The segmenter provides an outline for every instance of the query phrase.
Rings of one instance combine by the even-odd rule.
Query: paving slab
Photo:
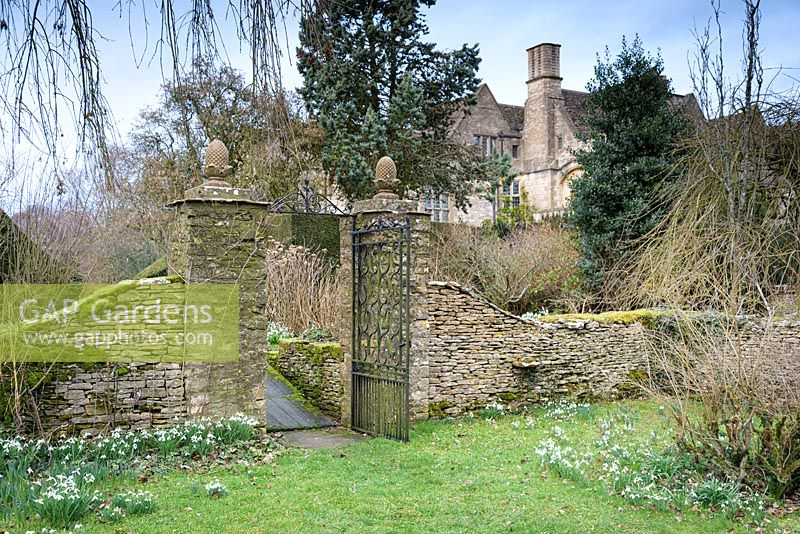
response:
[[[309,408],[299,399],[294,391],[271,373],[267,373],[266,386],[266,425],[269,430],[288,430],[330,427],[337,424],[333,419]]]
[[[342,428],[329,429],[305,430],[286,432],[281,436],[280,441],[285,445],[293,447],[311,449],[318,449],[342,447],[367,439],[365,435],[352,432]]]

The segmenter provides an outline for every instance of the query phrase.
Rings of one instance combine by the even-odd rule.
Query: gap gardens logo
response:
[[[239,356],[239,290],[236,284],[185,284],[176,279],[160,278],[125,282],[112,285],[24,285],[2,284],[0,290],[0,362],[226,362],[237,361]]]

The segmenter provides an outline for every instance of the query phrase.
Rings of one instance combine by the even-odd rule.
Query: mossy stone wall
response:
[[[267,204],[240,198],[207,198],[186,198],[173,204],[174,214],[172,237],[168,255],[141,275],[149,276],[166,269],[174,281],[193,283],[234,283],[240,286],[240,361],[235,363],[205,364],[82,364],[49,366],[35,389],[32,399],[39,406],[39,417],[45,429],[67,432],[94,431],[111,426],[136,427],[158,426],[176,418],[231,415],[242,411],[261,419],[265,412],[265,375],[267,371],[267,355],[264,283],[266,272],[266,250],[270,238],[285,244],[296,244],[324,251],[333,262],[339,259],[339,217],[330,215],[276,214],[270,212]],[[341,348],[321,344],[325,357],[318,356],[316,345],[304,353],[310,369],[319,370],[317,382],[309,382],[308,392],[320,391],[316,401],[337,419],[341,416]],[[12,398],[10,376],[4,371],[0,380],[0,417],[10,416],[7,399]],[[32,410],[25,410],[26,425],[35,428]],[[137,360],[137,354],[127,351],[119,356],[126,361]],[[29,376],[38,376],[32,367]]]
[[[496,402],[509,406],[544,401],[561,396],[573,396],[585,398],[615,398],[632,393],[630,377],[647,368],[646,341],[643,334],[644,326],[637,322],[625,324],[581,320],[555,321],[551,323],[527,321],[503,311],[471,291],[453,283],[429,282],[430,331],[430,396],[431,416],[457,415]]]
[[[241,200],[187,199],[176,204],[175,240],[172,244],[168,260],[169,274],[179,274],[188,283],[238,284],[240,288],[240,360],[235,363],[205,364],[198,363],[185,365],[187,376],[186,392],[191,416],[228,416],[239,411],[262,419],[265,412],[264,378],[266,371],[266,356],[264,342],[267,322],[263,312],[265,306],[263,286],[266,272],[265,263],[267,242],[270,237],[280,241],[287,239],[290,226],[267,211],[264,204]]]
[[[310,402],[321,411],[335,419],[339,419],[342,413],[343,391],[342,375],[344,354],[342,348],[338,343],[328,342],[315,342],[293,338],[280,340],[278,350],[270,354],[270,363],[284,377]]]
[[[496,402],[512,405],[546,401],[556,397],[570,396],[589,400],[615,398],[641,394],[642,390],[637,384],[648,377],[651,361],[650,350],[665,331],[670,314],[660,310],[637,310],[599,314],[552,316],[529,321],[505,312],[470,290],[453,283],[429,282],[430,334],[430,413],[435,416],[455,415]],[[767,324],[761,319],[735,318],[737,340],[742,355],[774,354],[774,373],[777,381],[800,374],[800,320],[782,320]],[[687,320],[722,320],[702,314],[685,314]]]
[[[35,432],[40,425],[45,433],[69,435],[79,433],[95,433],[108,428],[149,428],[169,425],[176,419],[184,419],[188,416],[183,369],[180,364],[124,363],[113,364],[93,363],[59,364],[40,363],[25,365],[20,377],[33,393],[24,399],[23,424],[27,432]],[[13,399],[13,385],[6,366],[0,389],[0,404],[5,422],[11,423],[8,402]],[[31,403],[36,405],[35,416],[32,408]]]

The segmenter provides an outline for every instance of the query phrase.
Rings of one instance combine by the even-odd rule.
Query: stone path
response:
[[[366,439],[366,436],[354,433],[342,428],[325,429],[294,431],[286,433],[280,438],[281,442],[288,446],[311,449],[316,449],[340,447],[349,445],[356,442]]]
[[[336,422],[328,416],[311,411],[296,397],[296,393],[289,387],[270,373],[267,373],[266,394],[266,427],[271,430],[287,430],[317,428],[335,426]]]

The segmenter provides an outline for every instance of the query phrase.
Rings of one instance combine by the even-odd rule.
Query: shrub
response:
[[[171,428],[159,429],[154,430],[152,434],[151,442],[161,457],[166,457],[176,450],[177,450],[181,442],[181,437],[179,427],[169,427]]]
[[[333,336],[327,331],[325,329],[314,326],[304,331],[301,335],[302,339],[312,341],[318,342],[332,339]]]
[[[482,419],[492,419],[506,415],[506,407],[502,404],[498,402],[494,402],[487,405],[479,410],[479,414]]]
[[[720,479],[746,484],[756,491],[767,491],[771,496],[779,498],[800,489],[800,372],[788,353],[782,350],[770,324],[763,323],[756,340],[751,332],[745,339],[744,332],[736,323],[711,325],[704,322],[677,321],[676,331],[660,336],[650,351],[654,358],[653,367],[659,371],[653,374],[652,390],[663,397],[662,403],[668,406],[680,429],[677,438],[678,446]]]
[[[337,335],[340,328],[339,322],[343,305],[344,291],[336,276],[335,266],[323,255],[301,246],[293,245],[287,246],[270,239],[266,261],[266,280],[265,287],[267,307],[266,312],[270,320],[281,324],[290,332],[302,332],[313,327],[322,329]]]
[[[232,443],[249,441],[253,438],[254,432],[254,428],[258,423],[258,421],[241,413],[237,413],[226,421],[219,422],[215,425],[214,434],[221,443]]]
[[[492,232],[459,225],[448,225],[439,229],[432,237],[431,279],[453,281],[475,289],[496,305],[513,313],[520,314],[546,307],[573,311],[578,309],[580,280],[577,267],[578,255],[567,232],[546,224],[537,224],[526,227],[519,227],[502,238]]]
[[[699,483],[690,493],[692,499],[699,504],[711,508],[731,508],[739,502],[742,488],[741,484],[723,481],[718,480],[716,477],[711,477]]]

